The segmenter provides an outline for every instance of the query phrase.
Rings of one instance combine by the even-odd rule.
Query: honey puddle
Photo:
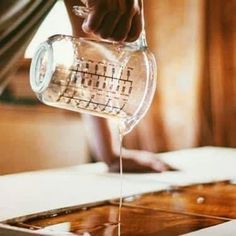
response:
[[[52,235],[68,235],[91,236],[117,236],[117,234],[124,236],[164,236],[162,235],[175,236],[185,234],[200,229],[212,226],[226,222],[236,218],[236,204],[235,200],[236,194],[236,185],[228,181],[205,184],[200,184],[156,192],[133,196],[132,198],[124,198],[123,202],[119,199],[116,201],[109,201],[85,208],[79,206],[69,209],[60,210],[53,212],[47,212],[7,222],[7,224],[18,227],[34,230],[42,235],[44,233],[55,233]],[[201,202],[198,198],[201,197]]]

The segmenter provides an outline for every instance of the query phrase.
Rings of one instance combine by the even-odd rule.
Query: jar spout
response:
[[[145,30],[143,29],[139,37],[136,41],[128,43],[126,43],[126,45],[136,49],[137,50],[142,50],[147,48],[147,44]]]

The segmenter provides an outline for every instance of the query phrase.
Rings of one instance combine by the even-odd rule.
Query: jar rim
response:
[[[53,60],[53,51],[51,43],[47,41],[45,42],[40,44],[35,53],[32,59],[30,70],[30,84],[32,89],[35,93],[39,93],[45,91],[48,86],[52,77],[54,71]],[[40,72],[40,70],[43,65],[42,64],[42,60],[46,58],[46,65],[45,72],[42,77],[42,75]]]

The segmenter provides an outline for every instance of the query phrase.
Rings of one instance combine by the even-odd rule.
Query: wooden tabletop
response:
[[[42,235],[49,233],[56,235],[71,235],[116,236],[120,228],[121,236],[137,236],[180,235],[198,232],[202,235],[217,235],[206,233],[212,230],[220,235],[229,236],[236,235],[235,219],[236,215],[236,174],[231,173],[230,165],[236,164],[236,151],[232,149],[204,148],[171,153],[163,156],[166,162],[174,164],[179,169],[178,173],[149,174],[137,175],[125,175],[123,179],[123,202],[121,210],[121,221],[118,225],[119,211],[119,190],[120,180],[118,175],[107,173],[104,165],[99,164],[75,167],[62,170],[20,174],[11,176],[5,176],[5,180],[0,178],[0,186],[3,191],[7,191],[6,183],[21,183],[25,191],[30,182],[29,177],[37,184],[39,189],[27,189],[36,193],[31,195],[33,199],[22,200],[27,194],[22,194],[20,189],[11,191],[18,194],[15,205],[21,204],[21,211],[15,211],[15,217],[2,217],[0,228],[0,233],[15,232],[14,236],[29,232]],[[185,170],[193,168],[199,170],[199,179],[202,183],[196,183],[196,178],[189,179],[189,183],[185,180],[183,185],[176,185],[184,176],[188,179],[189,173]],[[206,165],[209,160],[205,157],[206,153],[213,154],[218,164],[208,166],[209,175],[205,173],[200,160],[204,156]],[[55,185],[63,185],[64,192],[58,190],[59,186],[53,190],[55,195],[51,192],[45,197],[39,194],[41,190],[45,196],[50,181]],[[217,174],[217,169],[221,164],[226,170],[225,175]],[[193,163],[189,164],[178,162],[181,157],[183,161],[188,157]],[[35,209],[30,214],[26,214],[27,203],[29,208]],[[166,183],[160,183],[161,175],[165,175]],[[168,182],[173,179],[173,174],[177,180],[172,183]],[[42,205],[43,201],[48,201],[40,208],[34,205]],[[0,203],[0,209],[4,214],[4,209]],[[210,172],[215,173],[213,178]],[[194,170],[189,170],[195,175]],[[78,182],[78,188],[74,184]],[[11,196],[7,202],[11,202]],[[51,201],[51,206],[47,203]]]

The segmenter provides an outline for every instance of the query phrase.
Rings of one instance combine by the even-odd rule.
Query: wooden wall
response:
[[[235,99],[236,95],[235,56],[235,31],[236,27],[235,20],[236,15],[235,0],[144,0],[145,12],[146,30],[149,46],[157,58],[158,68],[158,87],[154,101],[148,114],[126,141],[127,147],[138,148],[154,151],[163,151],[179,149],[203,145],[232,146],[236,147],[236,116],[236,104]]]
[[[18,72],[11,77],[11,82],[8,87],[10,93],[4,102],[2,95],[0,102],[0,175],[9,173],[61,167],[75,165],[88,162],[90,158],[83,122],[82,122],[78,113],[63,110],[50,107],[39,103],[35,104],[37,100],[29,85],[29,79],[28,75],[29,67],[29,62],[23,64]]]

